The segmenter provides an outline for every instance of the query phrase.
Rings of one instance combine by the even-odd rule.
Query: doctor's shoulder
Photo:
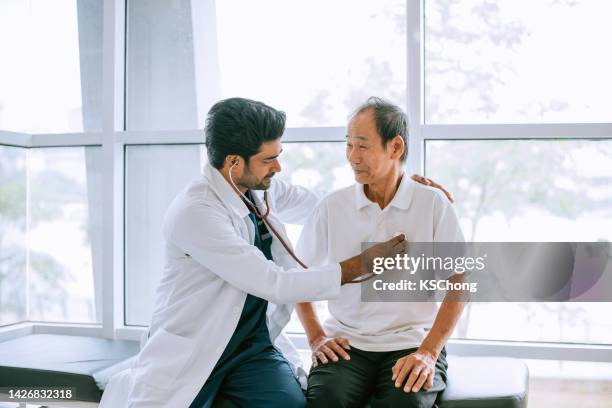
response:
[[[230,218],[227,210],[213,191],[194,181],[181,191],[170,204],[166,211],[162,225],[164,235],[168,240],[177,228],[187,228],[199,226],[202,227],[202,223],[211,224],[209,223],[229,222]],[[215,225],[206,225],[210,227]]]

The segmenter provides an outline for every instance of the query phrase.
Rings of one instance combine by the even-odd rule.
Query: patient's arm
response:
[[[330,359],[334,362],[338,362],[338,355],[346,360],[351,359],[345,349],[350,351],[350,346],[347,339],[340,337],[331,338],[327,337],[320,323],[313,304],[314,303],[300,303],[296,304],[296,311],[305,330],[310,347],[312,351],[312,363],[313,367],[317,366],[319,362],[326,364]]]
[[[404,384],[404,392],[418,392],[421,388],[428,389],[432,387],[435,370],[435,364],[442,349],[447,342],[455,327],[467,302],[468,294],[460,291],[455,293],[449,292],[444,299],[431,329],[416,352],[399,359],[392,369],[392,380],[398,388]],[[454,282],[462,282],[465,275],[455,275],[448,280]]]

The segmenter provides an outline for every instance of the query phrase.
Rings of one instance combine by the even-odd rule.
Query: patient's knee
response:
[[[415,393],[413,392],[407,393],[401,388],[393,390],[383,397],[381,398],[373,398],[371,401],[371,408],[394,407],[425,408],[433,408],[436,399],[437,393],[433,392],[420,391]]]

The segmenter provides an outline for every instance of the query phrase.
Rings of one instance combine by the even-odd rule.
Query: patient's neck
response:
[[[377,203],[382,210],[391,202],[395,195],[403,177],[403,171],[401,167],[397,166],[392,169],[387,175],[376,181],[369,184],[364,185],[364,192],[367,198],[373,202]]]

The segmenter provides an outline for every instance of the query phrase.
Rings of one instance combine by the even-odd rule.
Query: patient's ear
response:
[[[392,159],[400,159],[404,152],[406,148],[403,138],[399,135],[397,135],[387,142],[387,148],[390,149]]]

